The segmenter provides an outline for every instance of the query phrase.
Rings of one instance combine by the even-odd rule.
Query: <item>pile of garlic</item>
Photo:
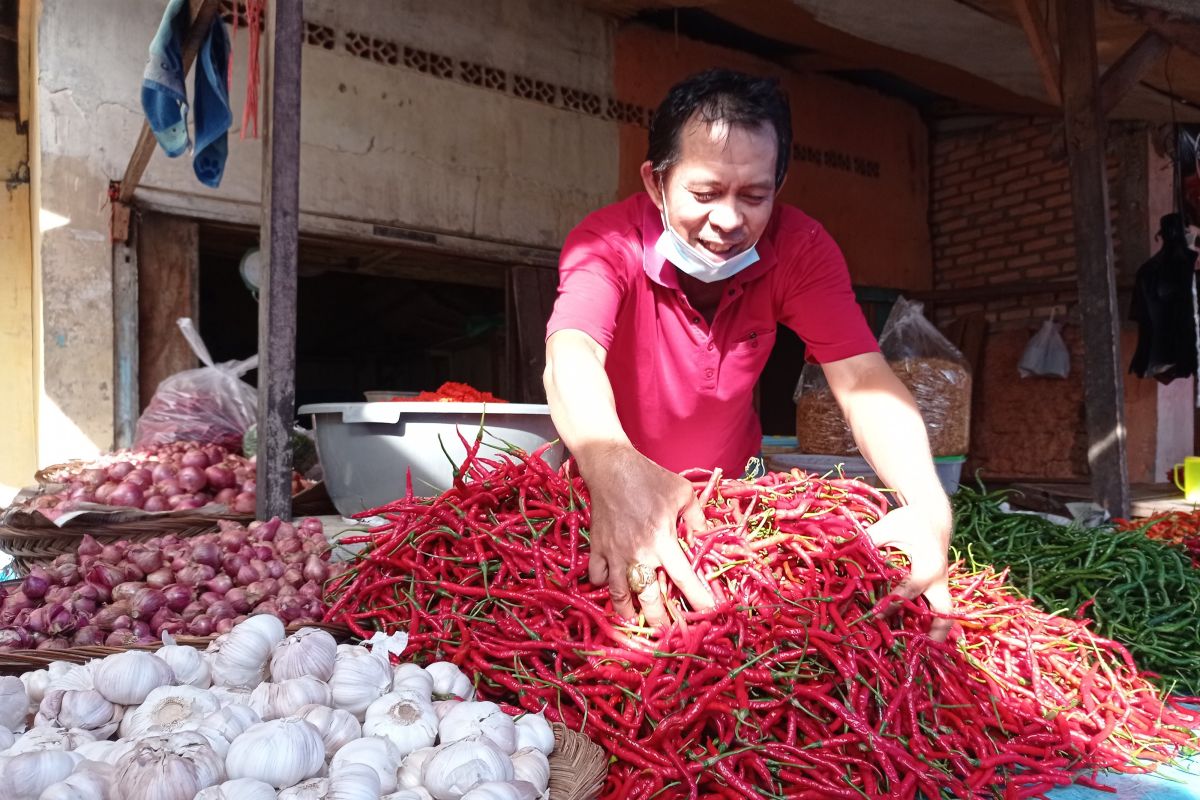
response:
[[[451,663],[390,665],[389,653],[403,652],[407,636],[377,634],[367,646],[340,645],[325,631],[308,627],[288,636],[280,619],[263,614],[250,617],[202,651],[166,640],[157,652],[128,651],[81,665],[59,662],[19,677],[0,677],[0,794],[7,800],[473,800],[545,800],[548,796],[549,760],[555,737],[543,716],[530,714],[513,719],[492,702],[475,702],[472,682]]]

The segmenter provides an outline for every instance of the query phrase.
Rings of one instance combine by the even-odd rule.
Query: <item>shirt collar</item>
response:
[[[668,262],[658,251],[655,244],[664,231],[661,214],[647,193],[643,193],[644,202],[642,225],[643,267],[648,277],[656,283],[671,289],[680,289],[678,268]],[[730,286],[739,286],[764,274],[777,263],[777,256],[772,243],[780,209],[776,206],[762,236],[756,245],[760,260],[727,280]]]

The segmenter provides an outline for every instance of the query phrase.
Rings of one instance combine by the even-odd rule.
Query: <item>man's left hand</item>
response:
[[[951,599],[948,584],[948,561],[947,554],[952,528],[952,515],[948,501],[940,503],[934,501],[929,503],[906,505],[889,512],[877,523],[867,530],[876,547],[893,548],[905,554],[909,558],[911,569],[910,577],[894,590],[896,594],[909,599],[925,596],[931,609],[938,615],[931,625],[930,636],[938,641],[944,641],[953,625],[947,617],[951,612]]]

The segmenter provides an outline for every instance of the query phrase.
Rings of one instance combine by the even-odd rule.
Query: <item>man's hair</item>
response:
[[[655,172],[663,172],[678,161],[680,148],[680,131],[694,117],[703,124],[725,123],[730,126],[755,127],[768,123],[774,130],[778,143],[775,173],[776,189],[782,185],[789,164],[792,139],[791,118],[788,100],[776,79],[756,77],[731,70],[714,68],[691,76],[673,86],[655,112],[651,120],[647,158]]]

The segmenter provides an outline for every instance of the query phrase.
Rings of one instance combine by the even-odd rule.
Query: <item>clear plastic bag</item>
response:
[[[922,304],[901,298],[895,303],[879,340],[881,351],[892,369],[913,395],[925,422],[934,456],[964,455],[968,451],[970,422],[971,376],[965,357],[924,317]],[[797,436],[799,449],[804,452],[849,456],[859,451],[848,426],[819,365],[805,364],[794,397],[797,404]]]
[[[1070,357],[1068,349],[1060,333],[1059,327],[1052,315],[1037,331],[1027,346],[1018,364],[1018,371],[1022,378],[1037,376],[1067,378],[1070,371]]]
[[[138,448],[152,447],[176,441],[194,441],[218,444],[237,450],[241,450],[244,433],[257,419],[257,392],[240,377],[257,367],[259,356],[216,364],[189,318],[180,318],[177,323],[193,351],[204,366],[172,375],[159,384],[152,399],[137,422],[134,446]]]

